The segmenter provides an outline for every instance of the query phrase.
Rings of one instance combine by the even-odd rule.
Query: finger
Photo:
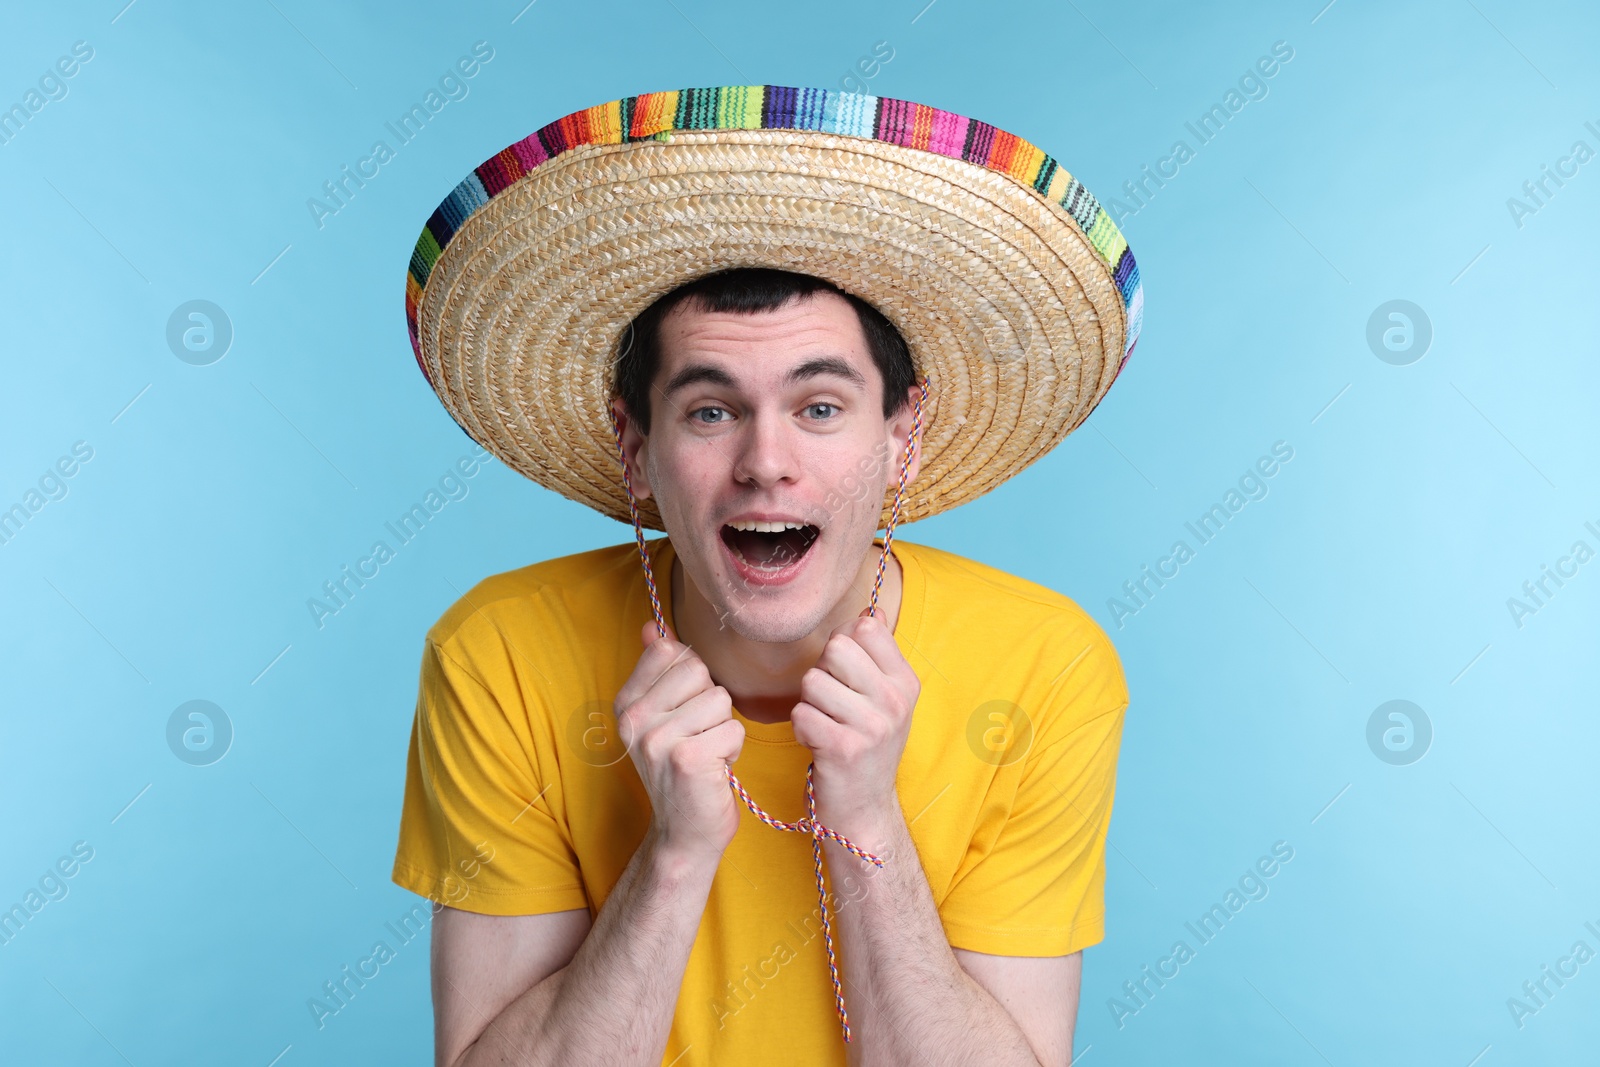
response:
[[[683,646],[687,654],[670,665],[645,694],[645,699],[653,702],[659,699],[665,702],[660,705],[661,710],[670,711],[698,694],[712,689],[717,685],[703,661],[687,646]]]
[[[903,677],[905,673],[910,671],[910,666],[890,631],[880,618],[864,618],[854,623],[848,633],[852,640],[866,652],[881,673],[889,677]]]
[[[634,700],[651,690],[671,671],[684,662],[697,662],[698,658],[691,647],[668,637],[658,636],[645,650],[624,688]]]
[[[803,675],[801,681],[801,693],[806,703],[840,725],[853,728],[862,725],[873,713],[873,703],[869,698],[843,682],[828,671],[814,667]]]
[[[616,699],[618,708],[625,707],[649,688],[667,667],[677,653],[677,642],[662,636],[651,621],[642,626],[640,633],[643,650],[628,678],[620,689]]]
[[[661,640],[647,650],[617,698],[618,713],[632,706],[638,727],[647,726],[660,715],[671,710],[712,685],[709,673],[690,647],[665,640]],[[659,655],[652,657],[658,648],[662,650]]]
[[[816,666],[858,692],[868,695],[878,693],[887,683],[882,670],[864,648],[847,633],[838,633],[830,638],[817,662]]]
[[[801,701],[791,710],[791,724],[796,741],[813,752],[827,751],[832,749],[839,736],[846,728],[809,702]]]
[[[675,742],[673,749],[677,765],[686,768],[701,768],[714,769],[725,775],[729,764],[735,760],[742,749],[744,734],[743,726],[736,721],[730,720],[708,731]]]
[[[693,696],[672,710],[656,724],[656,729],[671,737],[680,738],[692,738],[732,720],[732,710],[731,697],[723,687],[716,686]]]
[[[643,765],[659,765],[675,749],[702,736],[705,732],[733,719],[731,698],[722,687],[714,687],[700,693],[662,713],[656,713],[640,706],[627,720],[627,726],[619,725],[625,747],[638,761],[642,756]]]
[[[653,617],[647,620],[642,631],[643,645],[648,648],[654,641],[664,637],[676,641],[676,635],[670,623],[663,619],[660,628]],[[661,627],[665,629],[664,634]]]
[[[703,745],[708,758],[721,759],[726,765],[736,761],[741,753],[746,734],[742,724],[731,719],[700,734],[695,743]]]

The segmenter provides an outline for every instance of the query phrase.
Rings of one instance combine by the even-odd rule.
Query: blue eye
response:
[[[691,420],[699,422],[704,425],[715,425],[725,420],[720,419],[709,421],[697,417],[704,412],[720,412],[727,414],[726,410],[713,406],[707,406],[696,409],[690,413]]]
[[[806,410],[811,411],[817,408],[826,408],[834,411],[838,410],[836,406],[826,402],[819,402],[808,406]],[[825,420],[831,416],[821,416]]]

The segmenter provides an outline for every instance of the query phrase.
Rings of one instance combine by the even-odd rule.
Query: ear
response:
[[[639,500],[649,499],[653,492],[646,469],[646,450],[648,446],[648,438],[639,432],[637,425],[628,415],[626,408],[620,397],[612,397],[611,408],[621,429],[621,448],[626,461],[633,494]]]
[[[900,464],[907,445],[907,439],[913,430],[915,406],[922,393],[920,384],[910,387],[906,406],[888,422],[888,442],[891,461],[887,484],[893,486],[898,483]],[[913,443],[906,480],[908,485],[914,482],[919,472],[922,455],[921,434],[926,428],[926,410],[924,410],[924,419],[916,439]]]

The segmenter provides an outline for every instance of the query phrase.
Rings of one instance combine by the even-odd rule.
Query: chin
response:
[[[816,630],[826,617],[831,605],[808,604],[802,612],[787,603],[756,604],[735,600],[726,610],[723,620],[725,626],[747,641],[778,644],[790,644],[803,640]]]

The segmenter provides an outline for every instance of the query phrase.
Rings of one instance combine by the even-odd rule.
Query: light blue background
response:
[[[487,574],[631,537],[631,531],[491,465],[321,630],[305,605],[470,448],[416,370],[402,318],[402,275],[421,224],[448,190],[483,158],[566,112],[643,90],[762,82],[833,87],[880,40],[895,52],[866,88],[979,117],[1041,145],[1108,201],[1167,149],[1278,40],[1294,58],[1123,227],[1140,261],[1149,304],[1142,344],[1088,424],[1019,478],[969,506],[900,531],[1060,589],[1095,614],[1120,649],[1131,690],[1108,865],[1108,938],[1086,952],[1077,1048],[1088,1064],[1555,1064],[1591,1059],[1600,1036],[1600,962],[1591,962],[1519,1029],[1505,1003],[1600,922],[1595,708],[1600,562],[1590,562],[1519,629],[1505,602],[1600,522],[1595,357],[1600,161],[1590,162],[1519,228],[1505,203],[1600,122],[1593,7],[1480,0],[1417,4],[988,4],[919,0],[772,8],[697,0],[630,3],[330,4],[291,0],[220,4],[10,4],[0,40],[0,105],[9,106],[78,39],[95,55],[0,153],[6,232],[0,507],[11,506],[78,440],[95,454],[0,552],[5,684],[0,725],[0,907],[18,900],[78,840],[95,855],[0,952],[0,1058],[17,1063],[428,1063],[427,942],[413,942],[320,1031],[306,1005],[417,899],[388,883],[423,632],[465,589]],[[480,38],[495,58],[321,230],[305,204]],[[1280,839],[1295,855],[1229,926],[1119,1029],[1108,1004]],[[1295,456],[1137,615],[1117,626],[1107,604],[1280,439]],[[219,703],[236,729],[227,757],[206,768],[180,763],[164,740],[168,715],[191,698]],[[223,306],[236,333],[225,359],[201,368],[177,360],[164,340],[171,311],[198,297]],[[1397,697],[1422,706],[1436,734],[1420,762],[1393,767],[1367,748],[1368,715]],[[1421,305],[1435,334],[1420,362],[1391,366],[1367,347],[1367,317],[1392,298]]]

